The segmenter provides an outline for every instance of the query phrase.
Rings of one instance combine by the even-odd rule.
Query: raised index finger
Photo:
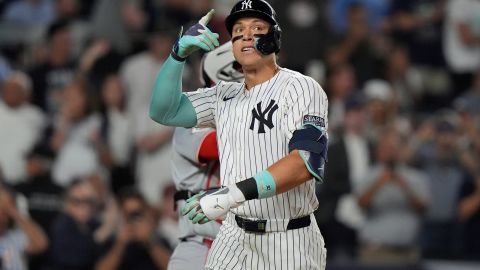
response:
[[[209,23],[213,16],[215,12],[214,8],[213,10],[212,8],[210,11],[199,20],[199,24],[203,25],[204,26],[205,26]]]

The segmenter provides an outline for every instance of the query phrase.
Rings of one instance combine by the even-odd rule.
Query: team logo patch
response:
[[[242,3],[242,8],[241,8],[242,10],[247,9],[252,9],[252,0],[244,0]]]
[[[273,114],[279,107],[275,102],[275,100],[270,100],[270,102],[267,107],[263,111],[262,108],[262,102],[259,102],[256,106],[256,107],[252,109],[252,118],[250,126],[250,130],[254,130],[256,119],[258,122],[258,133],[265,133],[265,126],[266,126],[270,129],[274,128],[273,120]]]
[[[309,115],[304,115],[303,120],[303,125],[309,124],[314,125],[320,127],[325,127],[325,122],[324,118],[323,118],[319,116]]]

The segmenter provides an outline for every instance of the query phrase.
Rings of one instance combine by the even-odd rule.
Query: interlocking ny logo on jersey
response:
[[[256,108],[252,109],[252,119],[250,127],[251,130],[254,130],[255,124],[255,120],[258,120],[259,124],[258,131],[258,133],[265,133],[265,127],[264,129],[265,124],[270,130],[274,127],[272,119],[273,115],[274,112],[278,109],[278,105],[276,103],[275,105],[275,100],[271,100],[269,104],[266,109],[262,111],[262,106],[261,102],[257,103]]]
[[[242,10],[247,9],[252,9],[252,1],[250,0],[244,0],[242,3]]]

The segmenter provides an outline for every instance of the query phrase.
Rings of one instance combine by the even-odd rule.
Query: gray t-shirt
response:
[[[420,227],[421,217],[415,212],[402,188],[395,184],[391,183],[387,183],[378,190],[374,197],[370,207],[366,212],[366,222],[359,232],[360,240],[365,243],[400,247],[415,245]],[[419,171],[403,166],[396,168],[396,173],[403,177],[410,188],[418,197],[427,202],[429,201],[429,191],[428,182],[425,175]],[[371,185],[375,183],[383,170],[383,166],[379,165],[375,165],[369,171],[362,181],[359,182],[355,188],[356,195],[360,196],[369,189]]]

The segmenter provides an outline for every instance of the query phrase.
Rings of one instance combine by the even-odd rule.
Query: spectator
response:
[[[442,49],[442,27],[445,13],[444,0],[393,0],[391,6],[391,14],[389,20],[389,26],[396,43],[402,43],[406,45],[412,62],[415,65],[433,67],[438,67],[445,64]]]
[[[444,55],[442,49],[442,41],[443,35],[442,28],[444,20],[445,8],[445,0],[394,0],[392,3],[392,9],[390,17],[388,21],[389,27],[386,32],[390,33],[395,43],[405,45],[407,49],[412,63],[420,76],[425,97],[417,101],[418,108],[424,111],[434,111],[449,104],[450,86],[449,76],[444,67],[445,63]]]
[[[10,3],[6,8],[5,12],[2,19],[9,22],[23,24],[31,26],[36,26],[40,24],[47,25],[55,19],[56,15],[54,7],[54,0],[21,0]]]
[[[119,203],[122,217],[121,226],[117,232],[116,238],[112,240],[106,251],[96,264],[96,269],[101,270],[106,269],[111,270],[136,269],[141,270],[152,269],[166,269],[169,258],[169,251],[160,243],[158,238],[155,234],[155,230],[157,225],[157,218],[152,209],[140,193],[132,190],[124,190],[119,196]]]
[[[419,256],[419,243],[417,238],[420,231],[421,218],[427,207],[429,201],[428,184],[425,176],[420,172],[400,163],[399,148],[401,143],[397,134],[390,130],[381,134],[378,141],[376,152],[376,161],[355,189],[358,196],[358,203],[365,211],[367,220],[359,232],[359,239],[361,244],[359,256],[360,260],[366,263],[405,264],[410,264],[418,262]]]
[[[114,73],[104,80],[101,91],[102,98],[101,109],[101,125],[99,133],[95,140],[102,164],[109,169],[111,186],[115,194],[124,187],[133,185],[134,181],[130,157],[132,148],[131,130],[129,128],[128,118],[125,107],[126,103],[124,89],[119,77]]]
[[[31,218],[40,225],[40,226],[47,234],[51,239],[50,231],[53,221],[60,212],[62,205],[62,197],[63,189],[52,181],[50,172],[51,160],[46,154],[39,151],[40,147],[36,147],[31,153],[27,155],[26,164],[27,178],[25,182],[15,186],[16,191],[24,195],[27,200],[28,206],[28,213]],[[44,270],[48,263],[48,254],[43,254],[36,256],[29,257],[29,270]]]
[[[2,167],[3,175],[6,182],[12,185],[24,181],[27,176],[25,168],[26,160],[26,156],[33,148],[39,139],[38,135],[42,133],[47,120],[43,114],[38,108],[31,105],[28,101],[31,93],[32,87],[30,79],[27,75],[21,72],[12,72],[3,84],[0,103],[0,167]]]
[[[361,177],[366,174],[371,164],[371,145],[364,134],[365,122],[366,115],[363,98],[357,95],[353,95],[346,99],[345,109],[346,109],[343,128],[338,135],[339,140],[335,140],[329,146],[329,161],[326,165],[325,181],[317,190],[317,195],[319,202],[319,210],[317,213],[317,219],[320,228],[326,240],[330,260],[335,261],[343,259],[352,260],[355,258],[357,243],[356,231],[359,227],[359,223],[351,222],[354,217],[363,215],[357,207],[346,215],[342,207],[347,204],[354,205],[356,204],[353,193],[353,188],[360,183]],[[350,221],[342,220],[339,216],[350,216]]]
[[[48,240],[41,228],[33,221],[19,212],[16,207],[15,199],[11,193],[7,191],[4,187],[0,187],[0,255],[1,269],[6,270],[19,270],[28,269],[27,267],[25,255],[32,255],[41,253],[45,251],[48,245]]]
[[[344,119],[345,111],[345,102],[348,96],[353,94],[356,89],[356,83],[355,78],[354,71],[351,66],[345,65],[339,65],[332,68],[327,80],[327,85],[326,89],[329,100],[329,127],[330,133],[334,134],[342,128],[342,123]]]
[[[91,36],[91,26],[89,22],[81,17],[81,5],[88,1],[82,1],[81,4],[79,0],[55,0],[56,2],[55,7],[58,19],[62,19],[70,21],[70,28],[72,43],[72,55],[75,57],[79,57],[84,48],[86,44],[87,39]]]
[[[165,59],[171,51],[172,45],[175,39],[174,35],[167,33],[154,33],[149,39],[149,45],[148,50],[132,56],[126,59],[121,68],[120,75],[125,87],[127,104],[127,111],[132,119],[136,117],[134,116],[141,114],[145,106],[149,106],[151,91],[158,71],[163,63],[163,59]]]
[[[348,20],[346,33],[337,38],[331,47],[327,55],[327,60],[328,66],[332,67],[341,64],[349,63],[353,66],[359,85],[363,85],[364,82],[370,79],[378,77],[381,73],[383,62],[383,48],[381,48],[380,39],[376,36],[369,32],[367,18],[368,15],[365,7],[359,3],[355,3],[350,5],[348,9]]]
[[[101,224],[95,219],[99,198],[90,182],[82,180],[76,180],[71,183],[66,191],[63,213],[56,219],[52,227],[52,236],[51,259],[53,269],[89,270],[93,268],[98,256],[100,250],[101,240],[105,239],[105,236],[99,236],[98,232],[108,231],[103,234],[109,234],[110,230],[105,230],[105,227],[113,228],[111,224],[105,223]]]
[[[427,175],[431,192],[431,200],[429,208],[427,212],[424,227],[422,233],[422,247],[425,258],[448,259],[452,259],[459,256],[460,237],[458,233],[458,222],[456,213],[458,206],[458,198],[462,184],[465,178],[465,171],[460,162],[460,154],[457,144],[456,129],[454,125],[445,120],[441,120],[436,123],[433,135],[433,144],[420,144],[417,159],[417,164]]]
[[[480,106],[477,105],[480,104],[480,68],[476,73],[474,77],[471,85],[467,91],[455,100],[454,105],[462,111],[469,112],[473,114],[472,116],[479,117],[480,115]]]
[[[480,29],[478,26],[478,11],[480,8],[480,2],[473,0],[449,0],[446,9],[446,21],[444,29],[444,51],[447,62],[452,75],[452,83],[455,88],[453,90],[458,94],[466,90],[470,86],[473,74],[480,68]]]
[[[380,133],[387,128],[393,128],[394,122],[396,119],[397,108],[395,102],[392,88],[390,84],[383,80],[375,79],[367,81],[364,87],[363,92],[367,99],[367,135],[372,141],[376,141]]]
[[[96,104],[101,102],[101,90],[103,82],[110,74],[118,72],[123,60],[123,56],[113,49],[110,42],[105,39],[97,38],[92,40],[83,53],[78,66],[78,72],[80,76],[88,80],[89,84],[94,91],[90,93],[96,102]]]
[[[480,254],[480,244],[478,240],[480,237],[480,176],[476,176],[472,181],[465,181],[461,190],[458,212],[458,215],[464,226],[463,242],[464,241],[462,253],[464,258],[470,260],[479,260],[478,254]]]
[[[125,86],[127,101],[127,109],[130,126],[134,133],[135,147],[137,151],[136,169],[135,176],[139,190],[151,204],[157,204],[161,198],[159,194],[162,189],[171,180],[170,167],[170,158],[171,148],[170,143],[173,132],[173,128],[160,125],[151,121],[148,115],[148,109],[150,102],[151,90],[155,81],[156,75],[165,58],[171,51],[171,47],[173,43],[173,36],[165,33],[158,33],[151,37],[148,51],[133,56],[127,59],[121,69],[121,78]]]
[[[281,55],[279,59],[282,63],[283,67],[291,68],[302,73],[306,71],[306,67],[314,63],[320,59],[324,59],[327,42],[324,42],[331,37],[331,32],[327,25],[325,12],[323,12],[327,1],[301,0],[303,1],[276,1],[273,3],[274,7],[278,12],[278,21],[282,22],[281,25],[283,37],[289,37],[282,39],[282,46]],[[303,37],[308,36],[308,47],[312,49],[305,49],[305,41]]]
[[[139,43],[143,43],[144,33],[148,32],[148,27],[151,23],[152,18],[149,17],[148,11],[153,10],[149,5],[151,1],[137,0],[100,0],[96,6],[91,19],[93,35],[98,38],[106,39],[112,46],[114,50],[122,54],[127,54],[138,51]]]
[[[457,145],[459,153],[459,157],[463,167],[470,176],[475,176],[478,172],[478,166],[480,159],[480,125],[478,113],[478,108],[476,103],[472,103],[473,100],[466,100],[461,98],[455,105],[458,113],[458,128]]]
[[[392,85],[395,100],[398,105],[399,112],[402,113],[410,114],[414,113],[416,109],[415,106],[418,102],[422,93],[422,79],[420,74],[417,69],[411,65],[408,52],[405,47],[398,46],[394,46],[387,59],[386,76],[387,81]]]
[[[53,166],[52,174],[55,182],[63,186],[68,186],[73,179],[90,175],[98,170],[100,165],[93,142],[94,134],[98,134],[100,122],[97,114],[93,114],[93,108],[85,86],[84,82],[80,81],[75,81],[67,86],[64,91],[64,101],[60,111],[56,117],[50,142],[51,147],[57,154]]]
[[[370,29],[375,30],[380,30],[382,26],[384,19],[388,12],[392,1],[361,0],[335,0],[333,1],[329,1],[329,5],[328,9],[330,25],[333,31],[340,33],[344,33],[347,29],[348,25],[348,9],[353,5],[361,5],[365,7],[369,14],[368,19],[368,24]]]
[[[58,20],[50,25],[47,34],[47,59],[45,63],[39,63],[31,69],[30,73],[33,83],[33,90],[32,101],[50,115],[56,114],[60,106],[62,92],[61,91],[65,86],[73,80],[76,68],[75,63],[71,58],[72,48],[72,43],[71,34],[68,21],[63,20]]]
[[[20,184],[14,187],[17,191],[25,196],[28,201],[28,213],[42,228],[45,232],[49,233],[53,219],[60,213],[62,206],[62,200],[63,188],[55,184],[52,179],[50,174],[51,160],[43,154],[35,150],[27,155],[26,169],[28,177],[26,182]]]

